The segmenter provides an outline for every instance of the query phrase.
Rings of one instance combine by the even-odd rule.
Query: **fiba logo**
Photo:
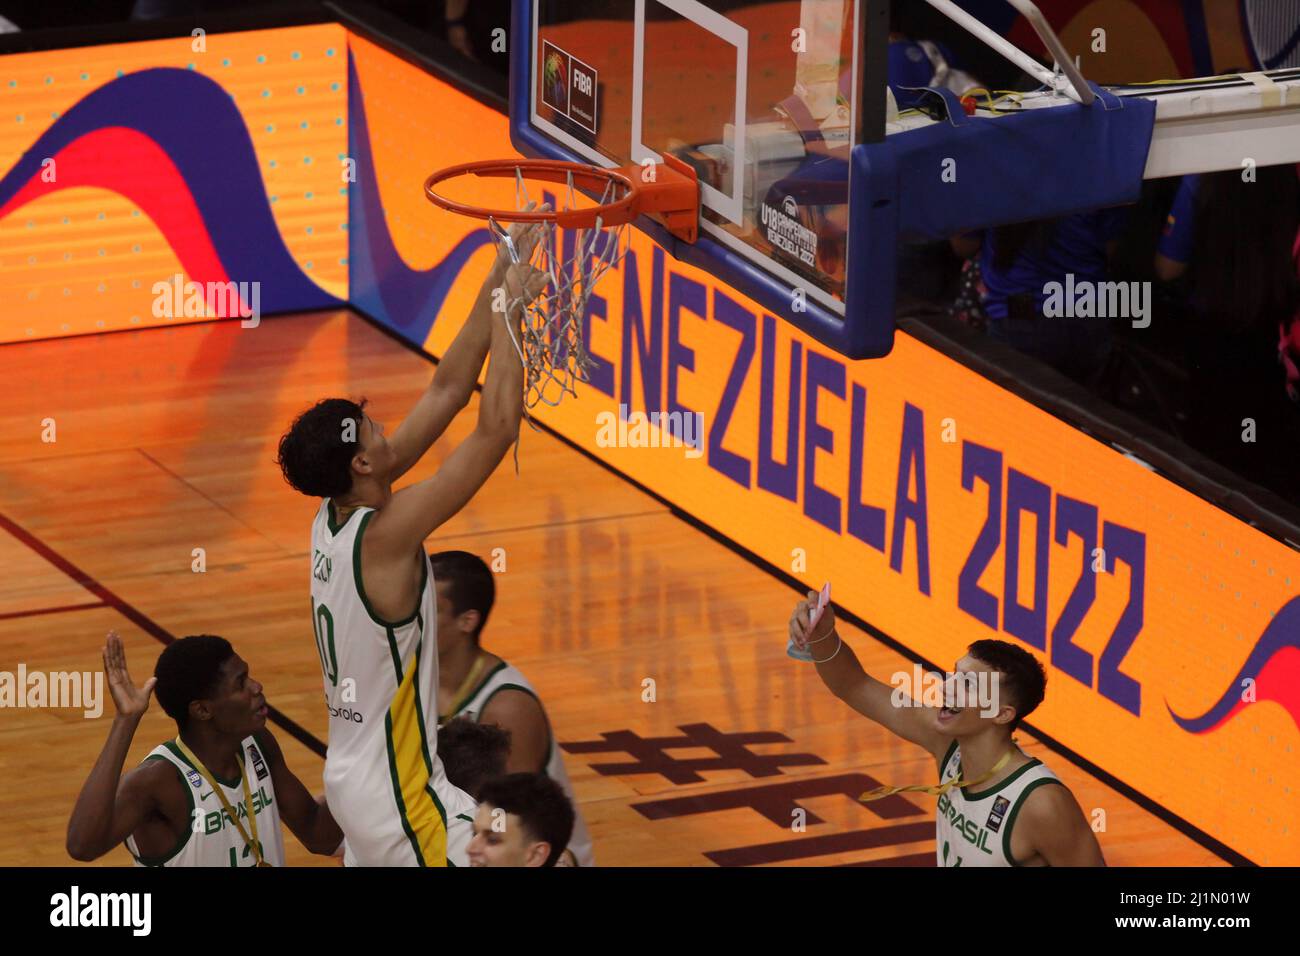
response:
[[[791,195],[786,195],[783,200],[782,205],[785,215],[792,219],[796,219],[798,215],[798,205]]]

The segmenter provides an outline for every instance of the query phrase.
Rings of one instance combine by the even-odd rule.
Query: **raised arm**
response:
[[[406,559],[436,529],[458,512],[488,479],[517,438],[523,409],[523,371],[507,322],[518,332],[521,310],[517,308],[507,317],[495,313],[491,331],[490,364],[480,400],[476,428],[451,454],[435,475],[395,493],[386,507],[377,512],[366,535],[365,546],[381,563]],[[547,276],[523,263],[508,268],[505,277],[506,298],[512,302],[522,295],[531,300],[545,287]]]
[[[121,773],[133,736],[147,707],[156,679],[151,676],[142,687],[135,687],[128,674],[121,640],[115,632],[110,632],[103,653],[104,668],[117,712],[110,727],[108,738],[79,795],[69,820],[66,838],[66,851],[75,860],[86,862],[96,859],[120,843],[158,809],[154,786],[158,768],[147,766],[138,768],[123,779]]]
[[[255,733],[255,739],[267,760],[282,819],[302,844],[313,854],[330,855],[342,844],[343,834],[323,800],[316,799],[288,767],[278,742],[267,727]]]
[[[849,645],[842,641],[836,630],[833,609],[828,605],[814,629],[809,633],[810,614],[817,601],[817,592],[809,592],[808,599],[797,604],[789,623],[789,635],[798,647],[809,650],[815,661],[819,677],[832,693],[855,710],[883,726],[898,736],[923,747],[939,759],[951,741],[934,728],[934,708],[911,706],[911,699],[904,696],[905,706],[894,706],[895,688],[866,674]]]
[[[396,456],[394,480],[409,470],[444,432],[452,420],[469,402],[491,344],[494,326],[502,324],[501,315],[492,311],[497,290],[504,287],[510,262],[500,250],[466,321],[439,363],[429,386],[393,434],[389,444]],[[540,226],[515,223],[509,230],[523,260],[527,261],[540,236]]]

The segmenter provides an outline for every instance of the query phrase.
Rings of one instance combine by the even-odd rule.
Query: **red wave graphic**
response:
[[[1265,665],[1258,675],[1254,689],[1257,703],[1270,701],[1280,704],[1289,714],[1300,727],[1300,649],[1293,647],[1282,647]],[[1198,732],[1203,733],[1212,732],[1234,718],[1241,710],[1250,705],[1239,700],[1218,722]]]
[[[229,281],[188,185],[166,153],[147,136],[126,127],[107,127],[78,138],[54,156],[56,181],[46,182],[38,174],[0,208],[0,220],[29,203],[64,188],[95,187],[115,191],[136,204],[152,219],[179,258],[186,274],[197,283]]]

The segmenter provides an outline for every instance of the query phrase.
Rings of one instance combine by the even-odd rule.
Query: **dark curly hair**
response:
[[[180,730],[185,730],[189,717],[188,707],[192,701],[210,697],[217,690],[222,665],[236,653],[231,644],[224,638],[212,635],[198,635],[181,638],[168,645],[159,656],[154,673],[157,680],[155,694],[164,711],[176,722]]]
[[[443,764],[446,778],[451,784],[467,792],[477,800],[484,784],[488,781],[505,775],[511,744],[511,735],[509,731],[493,724],[480,724],[466,717],[456,717],[439,728],[437,734],[437,753]]]
[[[322,400],[299,416],[281,438],[276,461],[288,483],[303,494],[321,498],[336,498],[349,492],[352,486],[351,462],[359,447],[361,424],[367,402],[364,398],[358,403],[347,399],[331,398]],[[345,440],[345,427],[349,420],[354,423],[352,441]]]
[[[532,840],[547,842],[550,847],[550,854],[543,866],[553,867],[562,855],[572,836],[575,818],[575,812],[569,799],[561,787],[544,773],[515,773],[488,782],[482,788],[479,802],[519,817],[528,837]]]
[[[1000,673],[1000,690],[1005,691],[1016,711],[1016,715],[1009,729],[1014,732],[1026,717],[1035,710],[1044,698],[1047,679],[1044,668],[1036,657],[1016,645],[1001,640],[988,639],[975,642],[968,647],[970,655]]]

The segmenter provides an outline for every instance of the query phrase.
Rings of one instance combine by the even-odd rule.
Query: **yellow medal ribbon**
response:
[[[989,780],[1006,766],[1018,749],[1014,738],[1012,746],[988,772],[973,780],[963,780],[955,777],[951,780],[936,786],[916,785],[901,787],[881,786],[865,792],[859,796],[860,802],[870,802],[902,792],[918,792],[934,795],[942,795],[955,788],[977,786]]]
[[[476,681],[488,662],[487,656],[480,651],[469,672],[453,696],[453,704],[445,713],[440,716],[440,721],[445,721],[458,712],[476,687]]]
[[[178,748],[186,758],[199,772],[203,778],[219,797],[224,810],[231,818],[234,824],[256,861],[258,867],[271,867],[263,858],[258,833],[256,814],[252,804],[252,798],[244,761],[240,759],[240,776],[252,833],[251,838],[227,800],[222,787],[218,785],[210,771],[177,735],[175,739]]]

